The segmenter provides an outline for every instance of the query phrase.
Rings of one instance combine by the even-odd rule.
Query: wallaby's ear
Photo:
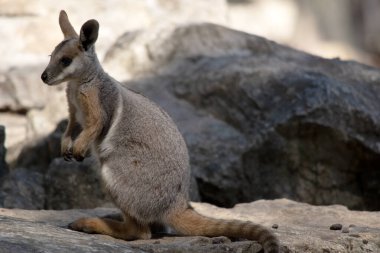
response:
[[[80,41],[85,51],[86,50],[87,51],[96,41],[98,37],[99,25],[99,24],[96,20],[92,19],[84,23],[82,27],[81,26],[80,37]]]
[[[71,24],[65,11],[63,10],[60,11],[59,20],[59,24],[62,31],[65,39],[78,37],[78,36]]]

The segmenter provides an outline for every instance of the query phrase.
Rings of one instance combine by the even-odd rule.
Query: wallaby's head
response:
[[[49,85],[54,85],[66,81],[83,78],[89,70],[89,66],[97,63],[96,53],[95,55],[94,45],[98,37],[99,23],[93,19],[86,22],[82,25],[79,36],[75,31],[71,24],[65,11],[61,10],[59,17],[59,24],[64,36],[64,40],[56,46],[50,57],[51,57],[48,65],[43,73],[42,72],[41,78],[43,82]]]

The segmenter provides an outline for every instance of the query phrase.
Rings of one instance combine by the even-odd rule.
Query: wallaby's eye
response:
[[[70,65],[72,61],[72,59],[67,57],[62,57],[60,61],[63,66],[66,67]]]

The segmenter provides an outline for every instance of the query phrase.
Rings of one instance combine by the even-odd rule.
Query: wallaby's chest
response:
[[[85,121],[83,109],[79,99],[80,94],[79,93],[78,89],[69,89],[68,92],[68,99],[71,101],[69,101],[74,107],[75,111],[75,115],[76,121],[80,124],[83,129],[85,122]]]
[[[84,120],[84,115],[83,110],[80,105],[78,100],[74,100],[74,106],[76,107],[76,111],[75,116],[77,121],[82,127],[83,129],[85,121]]]

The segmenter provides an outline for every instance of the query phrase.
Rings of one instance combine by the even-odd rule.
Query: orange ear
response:
[[[78,36],[71,24],[65,11],[63,10],[60,11],[59,20],[59,24],[62,31],[65,39],[78,37]]]

